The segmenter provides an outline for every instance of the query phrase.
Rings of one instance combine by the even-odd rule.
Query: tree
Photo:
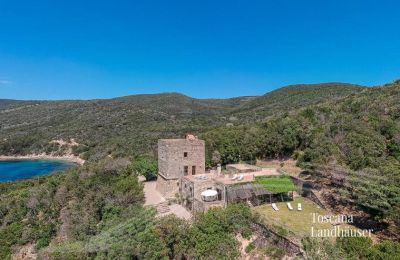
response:
[[[200,259],[234,259],[240,256],[238,241],[235,238],[235,234],[239,233],[248,238],[251,234],[251,230],[250,225],[252,216],[249,207],[243,204],[231,204],[224,208],[211,209],[197,217],[190,230],[187,242],[184,244],[189,258]]]
[[[152,180],[156,178],[157,177],[158,167],[157,161],[153,157],[149,156],[138,156],[132,163],[130,167],[137,173],[140,175],[144,176],[147,180]]]
[[[342,251],[340,247],[336,247],[334,243],[330,240],[327,238],[313,238],[309,237],[303,239],[302,242],[305,253],[305,258],[310,260],[315,259],[327,260],[330,259],[344,259],[344,256]]]
[[[215,166],[221,163],[221,153],[220,155],[219,151],[215,150],[212,154],[211,161],[212,165]]]
[[[186,220],[178,218],[174,215],[169,215],[159,219],[155,226],[154,231],[157,237],[159,237],[164,245],[168,252],[169,259],[181,259],[184,253],[183,246],[182,242],[188,240],[189,223]]]

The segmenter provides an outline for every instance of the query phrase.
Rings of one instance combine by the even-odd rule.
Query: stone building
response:
[[[158,142],[158,165],[159,169],[156,189],[165,197],[173,197],[179,190],[180,179],[184,176],[204,174],[205,170],[205,142],[192,135],[187,134],[184,139],[160,139]]]
[[[179,195],[182,205],[191,212],[204,212],[211,208],[218,207],[225,207],[228,203],[245,202],[250,203],[255,205],[266,201],[272,202],[272,193],[263,188],[260,184],[254,183],[257,176],[278,176],[281,174],[275,169],[266,169],[246,164],[233,164],[227,165],[224,173],[221,172],[221,166],[216,169],[205,173],[205,143],[194,136],[189,134],[183,139],[160,139],[158,142],[158,175],[156,187],[163,197],[170,198]]]
[[[184,207],[193,213],[198,212],[204,212],[212,208],[219,207],[223,207],[230,203],[243,202],[251,203],[253,205],[258,205],[264,202],[271,202],[273,194],[265,189],[261,184],[254,183],[257,176],[268,176],[270,177],[282,175],[275,169],[264,169],[246,164],[232,164],[226,166],[226,170],[223,174],[219,169],[208,172],[201,175],[191,175],[183,176],[180,182],[179,193]]]
[[[225,205],[225,187],[223,183],[215,181],[215,174],[206,174],[204,175],[190,176],[186,176],[181,179],[180,190],[180,194],[183,201],[183,206],[192,212],[202,212],[206,211],[211,208],[216,207],[220,207]],[[210,196],[209,200],[202,195],[207,191],[214,191],[216,196]]]

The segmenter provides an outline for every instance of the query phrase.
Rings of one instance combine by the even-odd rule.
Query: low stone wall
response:
[[[295,177],[291,176],[290,177],[292,181],[296,186],[296,190],[298,194],[302,194],[303,190],[303,187],[304,181]]]
[[[280,235],[274,231],[262,224],[256,223],[252,223],[252,227],[258,237],[253,241],[257,247],[266,247],[271,243],[279,247],[284,249],[286,253],[287,253],[291,256],[296,256],[304,259],[304,252],[301,247],[301,246],[285,237]]]
[[[314,192],[313,188],[314,189],[317,188],[312,182],[306,181],[292,176],[290,177],[292,181],[296,186],[297,192],[297,193],[308,198],[315,203],[321,207],[325,209],[326,209],[326,206],[324,204]]]
[[[319,198],[314,192],[313,190],[309,190],[308,193],[307,197],[322,208],[325,209],[326,209],[325,205],[323,203]]]
[[[193,212],[196,213],[201,212],[205,212],[211,208],[224,207],[225,205],[224,201],[218,201],[208,202],[204,202],[200,200],[196,199],[194,199],[193,204]]]
[[[175,194],[178,193],[179,189],[179,179],[165,179],[163,176],[159,175],[158,176],[156,184],[156,190],[164,197],[174,197]]]

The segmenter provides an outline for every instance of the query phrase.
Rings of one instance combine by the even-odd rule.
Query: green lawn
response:
[[[254,207],[254,211],[258,212],[263,219],[265,224],[274,227],[278,232],[282,232],[286,235],[300,239],[302,238],[311,236],[311,228],[313,225],[314,229],[332,229],[332,225],[329,223],[313,223],[313,218],[312,213],[316,213],[320,215],[331,215],[328,211],[321,208],[310,200],[300,197],[291,202],[292,206],[295,210],[289,210],[285,202],[277,203],[279,211],[275,211],[270,204],[265,204],[260,206]],[[301,203],[303,210],[298,212],[297,208],[297,203]],[[344,226],[344,224],[340,226]]]
[[[265,189],[273,193],[286,193],[290,191],[294,191],[297,189],[296,188],[289,176],[269,176],[271,177],[263,176],[257,176],[255,182],[256,184],[260,184],[264,186]]]

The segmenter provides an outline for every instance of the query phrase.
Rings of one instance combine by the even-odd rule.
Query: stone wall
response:
[[[203,140],[171,139],[161,139],[158,143],[158,156],[159,174],[163,175],[167,179],[179,178],[184,176],[184,168],[186,165],[188,170],[187,175],[198,174],[203,174],[205,171],[205,145]]]
[[[221,194],[221,200],[225,201],[224,191],[224,187],[220,184],[214,182],[216,181],[212,180],[210,180],[206,181],[196,182],[194,185],[194,198],[199,200],[203,199],[201,197],[201,193],[206,190],[208,189],[219,190]]]
[[[325,209],[326,209],[326,207],[324,203],[315,193],[313,189],[315,188],[315,184],[309,181],[305,181],[295,177],[291,176],[291,179],[296,186],[297,188],[297,193],[302,195],[303,196],[307,197],[312,201],[321,207]]]
[[[300,194],[304,193],[303,192],[303,187],[304,181],[300,179],[293,176],[290,176],[291,179],[294,184],[295,184],[297,193]]]
[[[319,197],[315,194],[313,190],[309,190],[307,197],[312,201],[321,207],[321,208],[326,209],[326,207],[323,202],[324,201],[321,201]]]
[[[225,205],[225,196],[224,187],[221,183],[216,183],[213,179],[192,181],[187,178],[182,178],[180,186],[180,193],[182,197],[184,206],[188,209],[194,212],[202,212],[207,209],[214,206],[221,206]],[[219,198],[217,201],[209,202],[205,202],[202,200],[201,193],[207,189],[211,189],[219,191]]]
[[[180,193],[183,201],[182,202],[183,206],[187,208],[188,210],[192,211],[193,207],[194,195],[194,183],[189,180],[185,178],[182,178],[180,184]]]
[[[180,178],[186,175],[199,174],[203,174],[205,170],[205,145],[203,140],[193,139],[194,140],[186,139],[162,139],[158,141],[158,165],[159,169],[156,189],[164,196],[173,196],[179,192],[179,186]],[[185,168],[187,172],[185,174]]]
[[[193,202],[193,208],[192,212],[196,213],[199,212],[205,212],[212,208],[223,207],[225,206],[225,203],[222,201],[205,202],[201,200],[195,199]]]
[[[178,194],[179,190],[179,179],[166,179],[162,176],[159,175],[157,179],[156,186],[157,191],[158,191],[165,197],[174,197],[177,192]]]
[[[256,246],[261,248],[266,247],[271,244],[275,245],[285,250],[285,252],[291,256],[294,256],[302,258],[304,257],[304,252],[302,249],[301,245],[298,244],[279,234],[262,224],[257,223],[253,223],[252,228],[255,232],[257,236],[254,242]]]

